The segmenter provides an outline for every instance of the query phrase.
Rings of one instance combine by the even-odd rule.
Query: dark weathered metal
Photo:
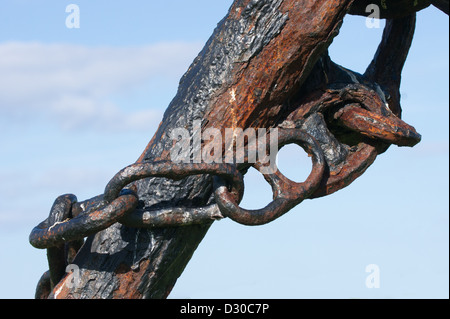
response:
[[[139,228],[173,227],[185,226],[203,224],[207,224],[213,221],[224,219],[224,217],[216,204],[212,204],[202,207],[184,207],[182,206],[149,210],[142,208],[138,208],[125,216],[120,220],[119,223],[128,227]]]
[[[50,277],[54,283],[49,298],[163,298],[167,296],[213,221],[226,217],[247,225],[265,224],[281,216],[303,200],[331,194],[351,184],[392,144],[414,146],[421,138],[414,128],[402,121],[399,89],[401,73],[414,33],[415,17],[413,13],[429,5],[429,1],[379,1],[382,17],[396,18],[388,21],[377,54],[365,73],[361,75],[333,63],[326,50],[338,32],[345,14],[365,14],[366,1],[358,0],[305,1],[289,0],[236,0],[205,46],[181,80],[177,94],[169,106],[155,135],[135,164],[126,167],[113,177],[102,195],[78,203],[73,196],[61,215],[60,208],[52,208],[49,218],[31,232],[30,241],[35,247],[56,249],[49,261],[51,272],[40,281],[37,297],[47,297]],[[173,141],[169,132],[176,128],[189,129],[195,136],[194,121],[201,121],[201,129],[216,128],[223,134],[226,128],[275,128],[279,130],[279,146],[295,142],[312,156],[313,166],[311,174],[304,183],[294,183],[277,171],[263,174],[275,193],[273,202],[261,210],[250,211],[239,208],[244,186],[242,176],[251,165],[262,171],[265,166],[261,163],[215,163],[174,163],[169,160]],[[62,267],[68,263],[74,263],[81,271],[77,286],[69,285],[70,276],[63,277]],[[89,237],[73,259],[79,245],[63,244],[78,239]],[[191,157],[205,144],[193,142]],[[63,259],[61,251],[70,249],[72,257]]]
[[[138,162],[148,162],[168,159],[173,142],[168,133],[172,129],[181,127],[190,129],[194,120],[202,120],[202,127],[232,128],[241,127],[274,127],[280,119],[273,102],[281,103],[298,90],[319,57],[336,34],[351,1],[317,1],[300,3],[296,1],[246,1],[234,2],[225,20],[220,22],[210,40],[181,80],[178,92],[165,114],[163,121]],[[79,289],[69,288],[62,281],[51,296],[58,298],[161,298],[167,295],[209,227],[208,223],[183,227],[156,228],[149,232],[117,224],[87,239],[74,261],[81,273]],[[213,204],[211,178],[207,175],[189,177],[178,182],[171,182],[163,178],[149,178],[135,182],[141,207],[148,211],[173,207],[198,207]],[[269,93],[271,84],[261,82],[257,79],[293,79],[294,83],[278,83],[279,92],[272,96],[277,98],[270,104],[251,97],[263,97],[261,89]],[[243,77],[244,72],[246,79],[233,91],[231,85]],[[123,250],[128,246],[135,247],[133,251]],[[247,93],[248,103],[241,101]],[[286,76],[280,76],[284,69]],[[232,98],[235,91],[236,101]]]
[[[78,205],[76,216],[72,216],[72,208],[78,199],[73,195],[63,195],[56,200],[47,219],[32,230],[29,240],[32,245],[37,248],[48,248],[49,264],[54,265],[61,263],[62,268],[57,266],[58,271],[50,271],[53,280],[52,272],[58,272],[56,284],[65,272],[65,250],[64,243],[79,240],[105,229],[117,222],[123,222],[134,227],[182,226],[187,224],[200,223],[216,219],[220,216],[212,212],[212,208],[177,208],[184,213],[179,214],[165,210],[150,212],[144,217],[144,212],[137,210],[138,200],[135,194],[123,189],[133,182],[150,177],[163,177],[175,180],[180,180],[192,175],[211,174],[227,181],[227,190],[230,185],[230,194],[238,202],[242,199],[244,188],[242,175],[233,164],[208,164],[204,163],[196,164],[178,164],[168,161],[159,162],[139,163],[133,164],[123,169],[114,176],[106,187],[103,195],[95,205],[86,210],[83,203]],[[176,211],[177,207],[170,210]],[[138,224],[139,219],[142,224]]]
[[[219,208],[223,215],[239,223],[247,225],[262,225],[271,222],[284,214],[310,196],[317,189],[321,182],[325,168],[325,160],[320,146],[314,138],[299,129],[280,129],[278,135],[279,138],[278,143],[279,147],[289,144],[294,143],[302,147],[312,158],[312,171],[304,183],[297,183],[292,181],[287,178],[277,170],[272,173],[264,174],[265,179],[268,181],[272,188],[274,195],[273,201],[263,208],[258,210],[247,210],[239,207],[234,195],[219,181],[216,188],[215,198]],[[263,164],[257,161],[253,166],[260,171],[266,166],[271,164]]]
[[[50,271],[46,271],[41,277],[38,282],[35,293],[35,299],[47,299],[50,294],[52,290],[50,279]]]
[[[386,102],[389,108],[396,116],[401,117],[400,92],[401,73],[412,43],[416,22],[416,15],[412,14],[401,18],[386,21],[386,25],[383,34],[382,40],[372,61],[365,72],[364,77],[369,81],[377,84],[382,87],[386,97]]]
[[[450,0],[431,0],[431,3],[442,11],[448,15],[449,15]]]
[[[395,19],[404,17],[421,10],[429,6],[431,2],[430,0],[355,0],[353,6],[349,12],[350,14],[366,16],[373,13],[371,9],[375,5],[379,11],[380,15],[379,18],[386,19]]]
[[[130,193],[126,193],[114,200],[108,205],[104,206],[104,202],[101,203],[102,208],[91,210],[79,215],[74,218],[52,223],[45,221],[34,228],[31,233],[29,239],[31,244],[37,248],[49,248],[58,246],[62,243],[81,239],[94,234],[102,230],[107,228],[117,222],[127,213],[135,209],[137,205],[137,199],[135,195]],[[49,216],[53,216],[54,212],[52,208]]]
[[[433,5],[448,15],[449,13],[449,0],[355,0],[353,5],[349,12],[351,14],[365,16],[375,13],[372,11],[373,5],[377,6],[380,14],[379,18],[386,19],[395,19],[404,17],[428,7],[430,4]]]
[[[228,181],[232,187],[234,196],[238,198],[242,198],[243,192],[243,178],[240,172],[236,169],[234,165],[227,164],[207,163],[190,163],[186,164],[182,163],[176,163],[169,161],[159,161],[157,162],[145,162],[133,164],[123,169],[114,176],[105,188],[104,200],[109,202],[117,198],[121,190],[130,183],[150,177],[163,177],[175,180],[180,180],[192,175],[209,174],[222,177]]]
[[[339,124],[346,128],[353,130],[371,138],[380,140],[390,144],[395,144],[399,146],[413,146],[420,142],[421,137],[414,128],[408,125],[396,117],[387,117],[362,108],[358,105],[349,104],[339,112],[334,115]]]

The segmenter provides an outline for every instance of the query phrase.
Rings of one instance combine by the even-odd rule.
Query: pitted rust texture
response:
[[[335,114],[335,118],[341,126],[355,131],[374,139],[378,139],[390,144],[395,144],[399,146],[413,146],[420,142],[421,137],[414,128],[394,117],[391,118],[368,111],[356,105],[349,104],[338,113]]]
[[[214,121],[209,121],[213,127],[215,121],[220,121],[222,127],[273,127],[279,119],[279,112],[282,105],[298,91],[316,62],[337,33],[343,19],[352,1],[333,0],[329,1],[319,0],[321,1],[283,1],[279,9],[280,13],[287,14],[289,18],[277,36],[270,41],[257,55],[248,61],[236,61],[232,71],[235,75],[232,82],[227,83],[223,88],[223,92],[206,111],[205,117]],[[235,8],[229,20],[239,19],[239,8]],[[334,15],[329,15],[325,12],[334,12]],[[237,12],[237,18],[233,13]]]
[[[363,173],[373,162],[378,154],[382,152],[390,144],[413,146],[419,142],[421,137],[414,128],[403,122],[386,107],[386,103],[374,90],[359,84],[348,84],[338,88],[331,88],[324,91],[314,92],[307,100],[311,99],[315,102],[305,104],[291,113],[282,125],[286,127],[298,127],[303,129],[319,141],[327,162],[327,171],[321,185],[310,198],[320,197],[331,194],[347,186]],[[357,117],[363,113],[366,117]]]
[[[79,203],[72,194],[57,199],[48,219],[33,229],[29,241],[36,247],[48,249],[50,272],[41,279],[36,296],[45,297],[52,288],[51,298],[165,298],[213,221],[226,217],[247,225],[265,224],[281,216],[305,199],[329,195],[351,184],[392,144],[414,146],[421,138],[414,128],[402,121],[399,90],[401,73],[414,33],[415,17],[413,13],[429,5],[430,1],[379,1],[382,17],[395,18],[387,21],[382,41],[372,62],[365,73],[361,75],[332,63],[326,50],[338,32],[345,14],[362,14],[368,1],[358,0],[307,1],[287,0],[236,0],[205,46],[181,80],[177,94],[170,104],[156,133],[136,163],[125,168],[113,177],[102,195]],[[194,120],[202,120],[202,129],[216,127],[222,132],[227,128],[277,128],[280,132],[279,146],[295,142],[312,156],[313,169],[305,183],[294,183],[277,171],[263,175],[273,188],[274,201],[262,210],[249,211],[239,207],[244,187],[242,176],[251,165],[261,171],[264,165],[260,163],[206,164],[175,164],[168,161],[172,142],[168,132],[177,127],[191,129]],[[68,288],[62,267],[73,261],[80,266],[82,287],[77,290]],[[448,0],[431,1],[442,10],[448,12]],[[87,236],[86,242],[78,252],[83,239]]]

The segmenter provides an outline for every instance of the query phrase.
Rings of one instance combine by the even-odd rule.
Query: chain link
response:
[[[74,195],[64,195],[58,198],[53,205],[48,218],[33,229],[30,235],[30,243],[37,248],[47,248],[89,236],[107,228],[117,222],[133,227],[161,227],[197,224],[228,217],[237,222],[248,225],[259,225],[268,223],[281,216],[307,198],[322,196],[321,192],[328,194],[346,186],[367,167],[374,158],[370,153],[376,153],[376,147],[366,143],[361,143],[360,156],[346,162],[347,167],[339,169],[346,173],[324,178],[328,166],[321,146],[314,137],[294,125],[294,128],[278,127],[278,139],[277,150],[287,144],[295,143],[304,149],[312,158],[313,165],[311,173],[304,183],[296,183],[286,178],[276,167],[272,173],[262,174],[271,186],[274,194],[274,200],[264,208],[257,210],[246,210],[239,207],[244,191],[244,184],[241,172],[252,166],[263,173],[268,164],[260,162],[248,163],[248,148],[244,164],[204,163],[176,163],[164,161],[135,163],[123,169],[115,175],[107,185],[103,195],[90,202],[78,203]],[[393,143],[400,145],[413,145],[420,141],[420,136],[413,128],[402,121],[391,112],[377,93],[362,85],[355,85],[328,89],[317,101],[315,112],[326,114],[333,110],[331,120],[344,127],[372,139],[382,145]],[[178,180],[197,174],[208,174],[213,176],[213,186],[216,203],[205,207],[190,208],[184,207],[173,207],[152,211],[137,209],[138,199],[134,182],[151,177],[161,177]],[[294,111],[290,119],[294,123],[297,115]],[[265,149],[271,149],[269,140]],[[361,161],[361,155],[366,153]]]
[[[244,186],[243,176],[235,164],[209,164],[205,163],[195,164],[174,163],[170,161],[153,162],[135,163],[123,169],[114,176],[107,185],[103,196],[92,203],[78,203],[75,195],[64,195],[57,199],[51,210],[48,218],[33,229],[30,235],[30,243],[37,248],[47,248],[56,246],[62,243],[84,238],[107,228],[117,222],[133,227],[148,227],[177,226],[209,222],[215,219],[230,217],[238,222],[242,222],[241,218],[236,218],[233,212],[227,208],[227,202],[237,206],[243,198]],[[197,174],[208,174],[214,177],[214,191],[217,204],[197,208],[177,207],[151,211],[137,209],[138,200],[133,183],[142,179],[153,177],[161,177],[178,180]],[[280,129],[279,138],[280,147],[293,142],[303,147],[313,157],[313,170],[310,177],[305,183],[300,184],[292,182],[276,170],[274,174],[264,174],[274,189],[277,198],[273,203],[258,213],[265,222],[280,216],[299,203],[318,187],[323,174],[325,162],[320,146],[312,137],[298,129]],[[260,170],[265,164],[258,162],[251,165]],[[250,224],[261,224],[256,220]],[[68,213],[61,214],[62,209]],[[270,213],[273,209],[276,213]]]
[[[277,127],[277,152],[285,145],[294,143],[303,148],[312,159],[312,171],[304,183],[296,183],[286,177],[275,167],[267,168],[275,163],[260,160],[255,163],[249,163],[250,148],[260,145],[247,145],[244,154],[244,163],[235,164],[213,163],[176,163],[169,161],[140,162],[127,166],[116,174],[105,187],[104,194],[83,202],[78,202],[75,195],[69,194],[58,197],[51,208],[49,217],[33,229],[29,238],[31,244],[37,248],[46,248],[49,267],[49,271],[43,279],[49,281],[51,290],[61,280],[65,273],[65,266],[71,262],[65,257],[69,254],[75,256],[84,239],[117,223],[136,228],[171,227],[207,223],[227,217],[243,225],[260,225],[269,223],[283,215],[307,198],[314,198],[330,194],[348,185],[363,172],[374,160],[379,153],[386,149],[391,143],[412,146],[420,141],[420,136],[413,128],[402,121],[390,111],[378,93],[362,85],[353,84],[340,87],[332,87],[323,92],[314,93],[314,105],[303,104],[302,113],[297,113],[299,108],[291,113],[284,122]],[[215,203],[202,207],[171,207],[154,210],[140,208],[136,182],[143,179],[157,177],[180,180],[189,176],[208,174],[212,179]],[[314,135],[315,127],[311,134],[303,129],[308,114],[320,113],[322,117],[327,117],[327,122],[357,133],[364,138],[346,157],[337,170],[325,155],[324,145],[318,142]],[[242,173],[252,166],[257,169],[271,186],[274,200],[264,208],[255,210],[246,210],[239,206],[244,194],[244,182]],[[265,151],[273,151],[271,138],[266,140]]]

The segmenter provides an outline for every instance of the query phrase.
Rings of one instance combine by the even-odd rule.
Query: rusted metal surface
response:
[[[409,51],[414,36],[416,21],[416,15],[412,14],[401,18],[387,20],[382,39],[374,58],[364,73],[364,77],[369,81],[377,84],[382,87],[385,93],[386,101],[390,109],[396,116],[401,117],[400,92],[401,73]]]
[[[165,210],[149,213],[145,216],[145,212],[137,210],[138,199],[135,193],[124,188],[133,182],[150,177],[163,177],[175,180],[180,180],[192,175],[209,174],[219,177],[228,182],[230,186],[230,193],[236,201],[241,201],[244,190],[243,176],[234,165],[224,164],[177,164],[167,161],[159,162],[137,163],[124,168],[113,177],[106,187],[104,194],[94,205],[89,206],[85,203],[77,203],[76,195],[63,195],[56,200],[47,219],[32,230],[29,240],[32,245],[37,248],[55,248],[66,242],[72,242],[86,237],[107,228],[117,222],[122,222],[135,227],[145,227],[178,226],[195,223],[204,223],[221,217],[215,209],[202,207],[190,209],[181,208],[177,210],[184,213],[169,213]],[[76,216],[72,216],[72,206],[76,206]],[[138,220],[142,220],[142,225],[138,225]]]
[[[243,178],[241,174],[234,165],[225,164],[205,163],[196,164],[194,163],[190,164],[174,163],[170,161],[161,161],[159,162],[149,162],[133,164],[123,169],[115,175],[105,188],[104,198],[107,202],[117,198],[121,190],[127,185],[135,181],[150,177],[162,177],[169,178],[173,180],[180,180],[192,175],[210,174],[224,178],[232,185],[232,193],[238,198],[242,198],[243,192]]]
[[[388,117],[371,112],[356,105],[349,104],[338,113],[334,115],[339,124],[346,128],[353,130],[371,138],[380,140],[390,144],[394,144],[400,146],[413,146],[420,142],[421,137],[414,128],[395,117]]]
[[[220,121],[222,127],[270,127],[275,125],[280,115],[280,111],[285,103],[297,92],[308,76],[311,69],[338,33],[343,18],[353,1],[335,0],[328,1],[320,0],[318,1],[275,1],[271,6],[278,4],[276,18],[278,24],[277,35],[262,48],[250,46],[238,58],[238,63],[234,63],[230,71],[232,80],[227,81],[223,86],[218,97],[205,112],[205,117],[215,121],[208,121],[215,126]],[[240,21],[243,17],[246,22],[241,24],[249,31],[253,29],[264,28],[253,15],[251,6],[244,9],[238,6],[242,1],[236,1],[230,12],[229,19]],[[256,53],[250,55],[248,51]],[[254,7],[257,2],[252,2]]]
[[[262,225],[271,222],[284,214],[310,196],[317,188],[320,184],[325,170],[325,160],[320,146],[314,138],[299,129],[281,129],[279,132],[279,138],[278,143],[279,147],[289,144],[294,143],[303,148],[312,158],[312,171],[304,183],[297,183],[292,181],[287,178],[278,170],[270,174],[264,174],[265,178],[271,186],[273,191],[274,197],[273,201],[263,208],[258,210],[247,210],[239,207],[235,197],[222,182],[218,182],[216,186],[215,198],[219,208],[223,215],[239,223],[247,225]],[[264,165],[257,161],[253,166],[260,172]]]
[[[57,246],[61,243],[68,242],[84,238],[100,231],[119,221],[125,214],[130,212],[136,208],[137,204],[137,197],[133,194],[124,194],[100,209],[95,209],[86,213],[78,215],[77,217],[52,223],[45,221],[34,228],[31,233],[29,239],[31,244],[37,248],[49,248]],[[53,208],[50,213],[50,219],[54,214]],[[100,205],[103,206],[104,202],[100,202]]]
[[[29,239],[33,246],[48,249],[50,272],[40,282],[37,297],[66,298],[166,298],[173,286],[213,221],[227,217],[246,225],[266,224],[281,216],[306,199],[329,195],[351,184],[391,145],[414,146],[422,139],[413,127],[402,121],[399,88],[402,70],[414,34],[415,14],[410,14],[429,5],[428,1],[416,1],[406,14],[397,12],[409,1],[383,1],[387,6],[383,16],[396,18],[387,22],[382,41],[372,62],[365,73],[361,75],[333,63],[327,53],[327,48],[337,34],[346,13],[360,14],[365,2],[348,0],[316,1],[276,0],[237,0],[182,79],[176,96],[169,106],[155,135],[137,161],[116,174],[107,185],[103,194],[79,203],[73,195],[66,195],[56,200],[48,219],[33,229]],[[293,183],[278,171],[264,173],[265,164],[260,162],[228,163],[175,163],[170,160],[170,148],[174,145],[169,133],[173,128],[184,128],[193,131],[194,120],[201,120],[201,129],[216,128],[223,134],[226,128],[270,128],[278,130],[278,149],[291,142],[300,146],[312,157],[312,171],[304,183]],[[244,191],[243,175],[251,165],[261,171],[273,190],[274,200],[261,210],[245,210],[239,207]],[[68,285],[63,269],[70,262],[81,268],[78,288]],[[193,145],[192,156],[205,142]],[[70,258],[63,257],[64,250],[70,251]],[[81,241],[86,237],[86,241],[80,249]]]

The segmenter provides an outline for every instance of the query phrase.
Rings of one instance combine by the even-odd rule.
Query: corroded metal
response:
[[[394,144],[400,146],[413,146],[420,142],[421,137],[414,128],[395,117],[387,117],[362,108],[357,105],[349,104],[338,113],[334,115],[339,124],[346,128],[353,130],[365,136],[383,141],[390,144]]]
[[[448,15],[450,10],[449,9],[449,5],[450,1],[448,0],[431,0],[431,3],[442,11]]]
[[[71,207],[77,203],[76,195],[63,195],[56,200],[51,210],[48,218],[33,229],[29,238],[30,243],[37,248],[46,248],[54,255],[61,255],[59,246],[64,243],[81,239],[107,228],[113,224],[122,221],[135,227],[144,227],[179,226],[191,223],[201,223],[212,219],[211,209],[200,208],[187,210],[182,208],[183,214],[173,214],[162,211],[144,216],[142,212],[138,211],[129,217],[125,217],[135,211],[138,205],[138,199],[135,193],[124,188],[133,182],[150,177],[163,177],[175,180],[180,180],[188,176],[202,174],[212,174],[227,181],[230,186],[230,192],[236,201],[241,201],[243,194],[243,176],[233,165],[225,164],[177,164],[167,161],[140,163],[133,164],[123,169],[114,176],[105,188],[104,194],[96,204],[88,210],[83,209],[84,203],[78,204],[77,214],[72,218]],[[51,258],[55,260],[51,264],[57,263],[58,258]],[[139,219],[143,221],[141,225],[137,224]]]
[[[389,18],[377,53],[364,74],[358,74],[333,63],[326,50],[338,32],[345,14],[364,14],[367,2],[362,0],[303,1],[291,0],[236,0],[225,18],[219,24],[211,38],[181,80],[178,92],[169,106],[155,135],[137,161],[116,174],[107,185],[103,194],[79,203],[72,194],[57,198],[48,219],[33,229],[29,239],[33,246],[48,249],[50,272],[40,282],[37,297],[47,297],[50,289],[52,298],[165,298],[213,221],[226,217],[247,225],[258,225],[270,222],[286,213],[305,199],[326,196],[348,186],[357,178],[391,145],[414,146],[421,138],[414,128],[402,121],[399,90],[401,73],[414,34],[415,12],[429,5],[430,1],[379,1],[382,17]],[[174,145],[168,132],[175,128],[192,129],[194,120],[201,120],[201,129],[216,128],[223,134],[226,128],[270,128],[279,130],[278,147],[294,142],[312,156],[312,172],[304,183],[294,183],[277,171],[263,174],[273,189],[274,200],[263,209],[250,211],[238,207],[244,192],[243,176],[251,165],[262,172],[266,165],[260,162],[228,163],[175,163],[170,161],[170,148]],[[73,262],[81,269],[80,287],[72,288],[65,284],[70,278],[64,275],[63,266]],[[443,8],[449,1],[431,1]],[[70,261],[63,255],[63,251],[70,251]],[[204,144],[193,145],[195,153]],[[86,237],[86,241],[80,250],[80,240]]]
[[[216,187],[215,198],[219,208],[223,215],[239,223],[247,225],[261,225],[269,223],[281,216],[310,196],[317,188],[320,184],[325,170],[325,160],[320,146],[314,138],[300,129],[280,129],[278,134],[278,146],[281,147],[288,144],[295,143],[304,149],[312,158],[312,171],[306,180],[302,183],[297,183],[290,180],[286,177],[278,170],[273,173],[263,175],[271,186],[273,191],[273,201],[263,208],[258,210],[247,210],[239,207],[234,196],[228,190],[226,186],[220,181],[216,181]],[[261,172],[264,167],[271,164],[264,164],[257,162],[251,165]]]
[[[379,0],[355,0],[353,5],[349,13],[352,14],[366,16],[370,13],[372,13],[371,9],[368,9],[368,6],[376,5],[380,12],[380,18],[391,19],[404,17],[421,10],[431,5],[436,7],[448,15],[449,13],[449,0]]]
[[[126,185],[139,180],[151,177],[163,177],[175,180],[180,180],[192,175],[209,174],[219,176],[227,180],[231,185],[233,194],[238,198],[242,198],[243,192],[243,178],[241,174],[234,165],[227,164],[205,163],[198,164],[194,163],[187,164],[181,163],[176,163],[169,161],[160,161],[158,162],[153,162],[135,163],[123,169],[115,175],[107,185],[105,189],[104,200],[110,201],[117,197],[120,192]]]
[[[58,246],[61,243],[68,242],[84,238],[96,233],[108,227],[117,222],[128,212],[132,211],[137,205],[137,199],[135,194],[124,194],[102,208],[89,211],[74,218],[52,223],[50,223],[46,220],[34,228],[31,233],[29,239],[31,244],[37,248],[46,248]],[[49,216],[53,216],[54,212],[52,209]]]

